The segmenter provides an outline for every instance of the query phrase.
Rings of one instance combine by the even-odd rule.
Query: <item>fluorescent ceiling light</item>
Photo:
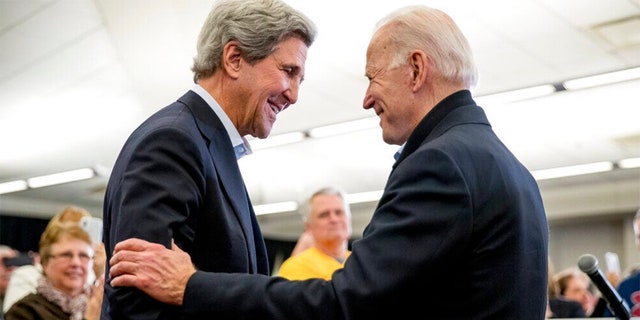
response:
[[[504,92],[484,96],[480,96],[476,99],[482,104],[486,104],[488,105],[496,103],[507,103],[530,99],[547,95],[554,93],[556,89],[553,85],[549,84],[515,90]]]
[[[263,215],[277,213],[293,212],[298,210],[300,205],[295,201],[288,201],[284,202],[273,203],[258,205],[254,205],[254,210],[256,215]],[[345,195],[345,201],[350,204],[359,203],[374,202],[379,200],[383,192],[381,189],[377,191],[363,192],[360,193],[348,194]]]
[[[319,127],[314,128],[309,130],[309,137],[314,138],[319,138],[342,134],[368,129],[374,128],[379,125],[379,118],[376,116],[362,119],[335,124]]]
[[[112,169],[113,168],[102,165],[95,165],[93,169],[95,173],[96,176],[103,177],[110,177],[112,170]]]
[[[84,168],[80,169],[57,173],[43,176],[35,177],[27,179],[28,186],[31,188],[36,188],[65,183],[93,178],[96,174],[92,168]]]
[[[304,140],[306,136],[303,132],[291,132],[288,133],[270,136],[265,139],[254,139],[248,140],[251,146],[251,150],[258,150],[278,146],[298,142]]]
[[[588,174],[595,173],[604,172],[613,170],[614,166],[613,162],[599,162],[587,164],[555,168],[538,170],[530,171],[536,180],[542,180],[558,178],[572,176]]]
[[[24,180],[15,180],[17,181],[12,181],[1,183],[0,184],[0,194],[4,194],[14,192],[26,190],[28,187],[27,182]]]
[[[276,213],[291,212],[298,210],[298,203],[295,201],[285,201],[287,202],[269,203],[271,204],[256,205],[253,207],[256,215],[260,215]]]
[[[635,68],[619,71],[597,75],[571,80],[564,82],[563,86],[568,90],[574,90],[587,88],[609,84],[640,78],[640,66]]]
[[[345,201],[350,204],[361,203],[373,202],[377,202],[383,194],[383,190],[379,190],[375,191],[363,192],[359,193],[347,194],[345,196]]]
[[[618,167],[621,168],[626,169],[635,168],[639,168],[640,166],[640,157],[636,158],[631,158],[620,160],[618,163]]]

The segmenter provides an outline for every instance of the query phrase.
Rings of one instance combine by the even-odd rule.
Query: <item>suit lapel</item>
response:
[[[228,198],[231,199],[231,204],[243,230],[247,246],[249,249],[250,272],[255,272],[256,268],[256,252],[253,231],[250,214],[250,203],[248,199],[245,186],[231,145],[225,130],[225,134],[214,135],[210,144],[209,149],[215,164],[216,171],[222,184]],[[220,146],[228,145],[228,150],[220,151]]]
[[[178,100],[186,104],[193,113],[200,131],[209,141],[209,152],[213,160],[215,169],[221,183],[221,187],[229,201],[242,228],[245,238],[246,244],[249,250],[248,254],[250,272],[256,272],[257,268],[256,263],[256,251],[250,213],[252,212],[246,190],[228,134],[219,118],[200,96],[190,90]]]

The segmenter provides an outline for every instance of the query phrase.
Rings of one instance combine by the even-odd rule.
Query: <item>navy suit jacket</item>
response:
[[[206,102],[193,91],[189,91],[177,101],[154,114],[134,131],[125,144],[115,164],[107,188],[104,204],[104,240],[108,260],[117,242],[134,237],[170,246],[172,238],[183,250],[189,253],[196,267],[204,271],[269,274],[268,257],[262,236],[239,169],[231,141],[221,121]],[[102,319],[180,319],[179,308],[159,303],[138,290],[130,288],[113,288],[106,283]]]
[[[390,174],[383,194],[361,239],[353,243],[352,252],[343,269],[336,271],[331,281],[311,280],[289,282],[281,278],[197,272],[188,281],[184,299],[184,311],[195,315],[208,314],[211,318],[248,319],[385,319],[389,317],[400,319],[543,319],[546,312],[548,228],[543,204],[537,184],[529,172],[503,144],[494,133],[482,109],[475,104],[469,91],[464,90],[453,94],[442,101],[424,118],[411,135]]]

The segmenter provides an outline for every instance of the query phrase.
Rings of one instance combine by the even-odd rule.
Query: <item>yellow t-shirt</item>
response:
[[[278,276],[286,278],[290,280],[303,280],[311,278],[322,278],[329,281],[334,271],[343,267],[345,262],[340,262],[334,258],[325,254],[316,248],[312,247],[294,256],[290,257],[283,262],[278,272]],[[350,256],[351,252],[347,251],[345,260]]]

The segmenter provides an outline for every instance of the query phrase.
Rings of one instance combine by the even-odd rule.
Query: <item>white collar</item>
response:
[[[252,153],[252,151],[249,142],[243,137],[241,137],[237,129],[221,107],[209,93],[203,88],[197,84],[196,84],[192,90],[201,97],[202,97],[220,119],[228,134],[234,149],[235,155],[237,160],[244,156]]]

